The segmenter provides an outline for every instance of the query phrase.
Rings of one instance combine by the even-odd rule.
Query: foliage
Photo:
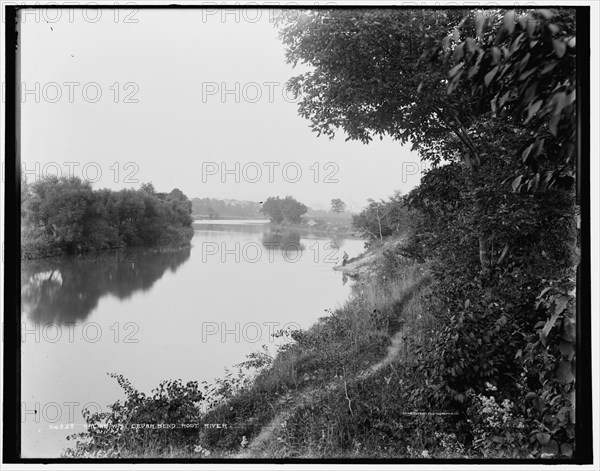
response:
[[[298,114],[310,120],[313,131],[333,138],[337,129],[342,129],[350,139],[368,143],[376,136],[388,135],[403,143],[411,142],[414,148],[437,163],[442,156],[437,152],[430,151],[432,142],[439,142],[453,132],[463,136],[471,118],[470,107],[473,101],[468,94],[456,93],[449,97],[442,83],[446,75],[441,68],[418,59],[426,49],[423,39],[428,36],[443,37],[453,22],[458,22],[464,13],[460,10],[408,9],[332,9],[306,11],[299,19],[282,17],[279,24],[288,62],[294,65],[301,63],[310,66],[310,70],[289,80],[289,89],[300,97]],[[454,145],[446,157],[451,157],[462,149],[460,145]],[[431,83],[426,93],[422,93],[419,86],[425,80]]]
[[[574,371],[574,320],[568,286],[576,264],[575,196],[573,190],[576,125],[574,9],[548,10],[407,10],[317,10],[293,20],[280,20],[281,34],[289,62],[307,64],[309,71],[291,79],[289,87],[300,96],[299,114],[310,120],[313,131],[333,137],[340,128],[349,138],[368,143],[375,136],[388,135],[402,142],[411,142],[422,158],[434,163],[419,185],[401,201],[389,202],[389,208],[400,208],[404,202],[410,210],[408,239],[403,248],[384,257],[388,272],[400,253],[420,261],[428,260],[435,275],[434,294],[426,302],[428,316],[435,320],[426,343],[409,340],[415,353],[414,361],[407,364],[410,393],[401,391],[398,400],[454,410],[463,416],[471,410],[471,422],[457,424],[457,435],[463,443],[472,442],[474,433],[485,433],[488,440],[472,450],[497,456],[512,456],[509,450],[517,447],[532,457],[570,456],[575,450],[572,419]],[[387,217],[388,203],[371,201],[367,209],[353,220],[367,238],[381,241],[395,232]],[[503,435],[486,419],[488,412],[523,418],[532,434],[511,433],[509,418]],[[499,411],[481,404],[489,384],[498,389]]]
[[[344,203],[341,199],[337,198],[331,200],[331,211],[335,213],[341,213],[345,211],[346,209],[346,203]]]
[[[286,196],[283,200],[279,197],[269,197],[262,205],[261,212],[270,218],[271,222],[278,223],[285,221],[296,223],[300,222],[301,216],[307,212],[308,208],[304,205],[290,196]]]
[[[519,458],[532,457],[525,454],[528,431],[526,420],[516,412],[515,404],[510,399],[505,399],[499,404],[494,395],[487,396],[481,393],[476,395],[470,392],[469,396],[472,404],[468,411],[469,417],[468,421],[471,425],[474,438],[472,448],[477,453],[481,453],[483,458]],[[495,391],[497,388],[489,384],[488,389]]]
[[[441,40],[431,39],[435,45],[422,56],[434,62],[441,60],[449,69],[447,90],[449,94],[460,88],[467,90],[480,100],[481,107],[488,110],[494,118],[525,127],[528,132],[523,138],[516,160],[527,166],[527,173],[520,172],[512,181],[514,190],[534,191],[557,186],[570,187],[574,180],[576,125],[575,107],[576,97],[576,48],[574,10],[565,8],[553,10],[497,11],[492,10],[472,12],[448,35]]]
[[[151,244],[180,237],[186,229],[191,228],[191,203],[180,190],[175,189],[168,194],[157,194],[151,183],[143,185],[141,190],[126,189],[116,192],[105,189],[94,191],[89,183],[78,178],[56,177],[51,176],[25,186],[22,208],[23,245],[25,253],[78,252],[88,250],[120,247],[130,245]]]
[[[198,429],[201,411],[199,405],[204,397],[197,382],[183,383],[179,380],[164,381],[148,395],[135,389],[128,380],[121,375],[110,374],[119,384],[126,394],[125,401],[119,400],[111,405],[108,412],[95,412],[83,411],[88,431],[70,436],[71,440],[77,440],[74,448],[67,449],[65,457],[77,458],[86,457],[102,457],[119,458],[123,454],[143,457],[149,450],[158,455],[165,454],[173,447],[182,450],[192,451],[197,443]]]
[[[384,238],[393,235],[398,235],[407,229],[409,217],[407,209],[403,206],[403,199],[398,193],[386,201],[382,200],[376,201],[369,198],[367,207],[357,215],[352,215],[352,223],[353,227],[360,231],[363,237],[369,240],[376,240],[383,241]]]

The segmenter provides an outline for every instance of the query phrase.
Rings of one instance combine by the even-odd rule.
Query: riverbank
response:
[[[408,337],[425,344],[429,322],[421,301],[427,293],[430,280],[427,267],[402,258],[397,251],[399,241],[391,241],[372,248],[364,254],[349,261],[342,271],[354,278],[353,293],[343,307],[330,312],[309,329],[275,333],[290,340],[280,348],[275,359],[266,352],[256,352],[241,368],[239,375],[232,374],[213,384],[206,384],[201,395],[204,402],[209,404],[208,411],[201,414],[189,398],[198,394],[198,385],[169,383],[174,392],[166,400],[180,404],[169,418],[158,412],[165,403],[145,396],[142,401],[134,388],[124,387],[129,400],[111,413],[111,420],[127,422],[197,422],[200,428],[192,435],[177,439],[170,431],[155,432],[156,439],[139,440],[139,431],[125,429],[111,440],[92,434],[93,443],[103,456],[138,457],[246,458],[385,457],[411,456],[411,440],[398,440],[396,432],[403,405],[398,399],[406,395],[401,379],[403,369],[412,361],[413,354],[403,341]],[[89,447],[82,444],[64,456],[80,456],[91,451]]]
[[[21,261],[28,261],[67,255],[78,254],[84,254],[108,251],[122,249],[130,247],[138,247],[147,245],[152,246],[157,246],[182,243],[189,243],[194,235],[194,227],[181,227],[171,230],[156,242],[152,244],[129,244],[122,243],[115,245],[97,247],[89,245],[83,246],[78,249],[71,246],[62,246],[38,240],[24,238],[21,245]]]
[[[213,408],[202,418],[199,450],[210,451],[212,457],[245,458],[296,458],[353,457],[388,458],[411,455],[407,441],[398,440],[394,431],[397,427],[401,383],[398,374],[412,356],[403,339],[408,337],[425,339],[426,326],[432,321],[426,318],[421,299],[428,293],[430,278],[426,266],[401,259],[396,250],[402,241],[392,240],[374,247],[335,269],[355,279],[352,296],[341,309],[330,311],[308,330],[288,333],[294,342],[281,349],[277,357],[261,370],[252,383],[244,385],[222,404]],[[399,269],[392,274],[388,269],[390,262]],[[214,428],[212,424],[225,424],[225,428]]]
[[[308,217],[304,217],[301,222],[297,223],[286,222],[280,223],[270,223],[270,227],[275,230],[289,230],[318,235],[325,235],[338,236],[348,238],[362,238],[362,234],[353,228],[351,223],[351,219],[329,218],[317,217],[312,218]]]

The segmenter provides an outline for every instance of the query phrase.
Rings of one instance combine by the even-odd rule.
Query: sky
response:
[[[328,209],[331,198],[342,198],[351,210],[359,210],[371,198],[385,198],[399,190],[404,194],[418,184],[421,166],[417,155],[406,146],[387,138],[367,145],[346,140],[341,130],[332,141],[311,131],[309,122],[298,115],[296,99],[285,91],[285,82],[306,69],[294,68],[285,62],[285,48],[277,37],[272,10],[167,10],[28,10],[22,22],[21,81],[22,85],[21,160],[29,182],[42,175],[75,175],[92,182],[94,188],[139,188],[143,182],[152,182],[158,191],[182,190],[189,198],[202,197],[264,201],[267,197],[291,195],[314,209]]]

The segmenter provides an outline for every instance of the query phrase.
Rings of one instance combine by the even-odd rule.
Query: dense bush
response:
[[[109,406],[109,412],[95,412],[83,411],[87,426],[87,432],[68,437],[76,442],[75,446],[66,451],[65,457],[80,458],[98,457],[118,458],[124,456],[143,456],[147,455],[164,456],[175,447],[180,452],[185,451],[192,453],[198,441],[198,430],[201,411],[200,405],[204,397],[197,382],[183,383],[179,380],[163,381],[149,396],[135,389],[127,379],[120,375],[112,374],[126,394],[126,400],[116,402]]]
[[[188,237],[191,231],[191,203],[181,191],[176,189],[167,194],[155,192],[150,183],[140,190],[126,189],[116,192],[105,189],[94,191],[89,183],[77,178],[46,177],[28,185],[23,181],[22,210],[22,240],[24,256],[32,256],[65,252],[80,252],[86,250],[111,248],[132,245],[148,244]]]

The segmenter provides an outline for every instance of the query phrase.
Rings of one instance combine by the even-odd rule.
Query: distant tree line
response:
[[[228,218],[256,218],[261,217],[260,208],[260,203],[252,201],[227,200],[214,198],[192,198],[192,211],[194,215],[201,216],[206,216],[211,219]]]
[[[191,203],[184,193],[177,188],[168,193],[156,192],[152,183],[144,184],[140,190],[128,189],[114,191],[107,189],[93,190],[91,184],[75,177],[71,178],[50,176],[29,184],[23,180],[21,196],[22,202],[22,247],[25,256],[36,256],[49,254],[149,244],[189,237],[192,233]]]

